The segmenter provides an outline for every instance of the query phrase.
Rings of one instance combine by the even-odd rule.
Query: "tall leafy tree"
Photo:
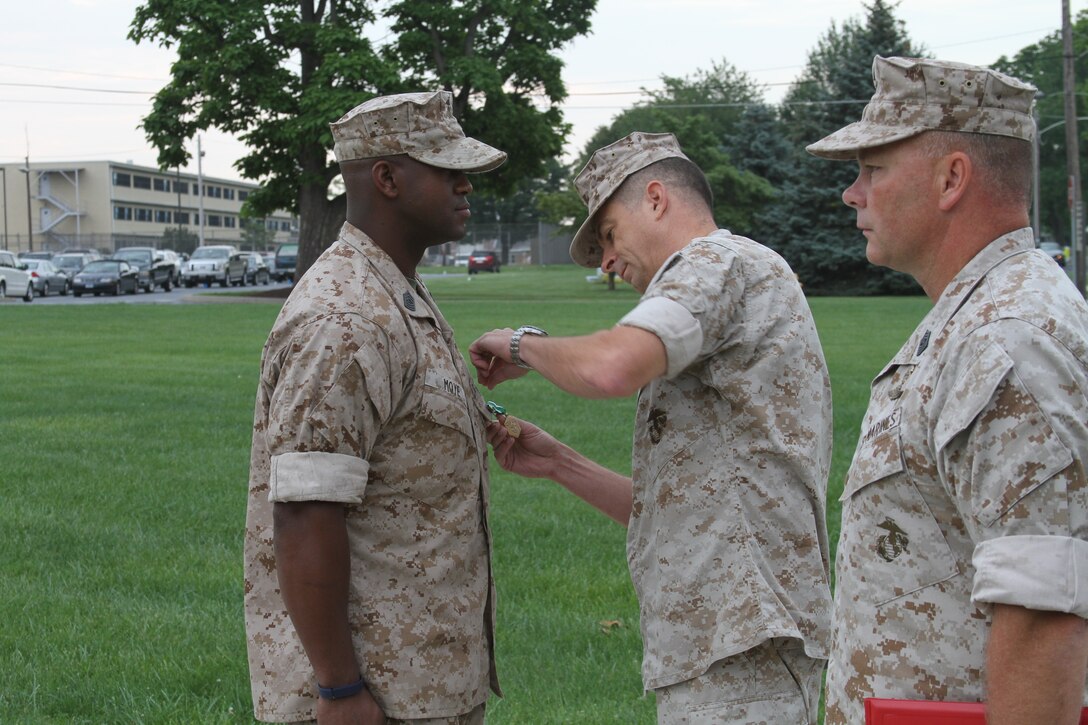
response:
[[[904,275],[871,266],[864,257],[864,240],[856,229],[854,215],[841,203],[841,193],[856,177],[857,165],[814,158],[804,151],[805,146],[859,118],[863,106],[873,94],[872,64],[874,56],[917,56],[918,50],[909,39],[903,22],[894,15],[895,4],[882,0],[873,0],[863,20],[851,19],[839,26],[834,23],[809,54],[805,69],[786,95],[781,108],[781,128],[792,149],[773,206],[759,219],[766,241],[788,260],[810,294],[866,294],[915,292],[918,287]]]
[[[1027,46],[1011,57],[1002,56],[995,62],[993,67],[1036,86],[1040,90],[1036,102],[1040,134],[1039,157],[1040,222],[1043,231],[1068,245],[1070,234],[1070,220],[1067,185],[1068,174],[1064,125],[1064,85],[1063,50],[1060,32],[1054,32],[1037,43]],[[1081,11],[1074,21],[1073,34],[1077,99],[1088,95],[1088,11]],[[1082,169],[1088,169],[1088,123],[1081,121],[1078,125]],[[1085,109],[1083,102],[1079,102],[1078,115],[1084,116]]]
[[[136,42],[149,41],[178,49],[170,81],[157,95],[143,126],[164,167],[183,164],[190,158],[185,142],[201,130],[214,127],[239,136],[252,151],[236,163],[243,177],[262,181],[262,189],[248,197],[248,213],[262,217],[279,208],[300,213],[300,269],[305,269],[334,237],[345,211],[344,195],[329,185],[339,172],[330,152],[332,141],[327,124],[369,97],[405,91],[443,88],[455,94],[455,111],[467,133],[502,148],[517,149],[507,167],[483,183],[506,189],[542,170],[545,159],[558,154],[567,130],[557,106],[566,95],[555,50],[586,31],[597,0],[547,0],[525,3],[514,0],[404,0],[387,4],[355,0],[147,0],[137,10],[128,36]]]
[[[570,168],[571,178],[587,162],[593,151],[636,131],[655,133],[669,132],[674,134],[687,155],[706,173],[715,197],[715,218],[718,223],[742,234],[752,234],[754,214],[772,198],[773,190],[770,184],[756,173],[741,167],[732,160],[733,140],[740,129],[748,107],[762,103],[762,89],[746,74],[724,61],[712,64],[709,70],[700,69],[688,77],[662,76],[663,89],[656,91],[644,91],[650,98],[617,115],[610,124],[600,127],[587,144],[581,156]],[[550,221],[575,220],[579,223],[586,213],[571,183],[557,192],[540,194],[538,200]]]

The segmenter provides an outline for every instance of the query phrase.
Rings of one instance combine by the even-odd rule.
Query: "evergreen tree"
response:
[[[841,201],[842,191],[852,183],[858,171],[855,163],[826,161],[812,156],[804,150],[805,146],[860,118],[862,108],[874,92],[872,66],[874,56],[912,56],[918,54],[901,21],[894,16],[895,5],[884,0],[873,0],[864,22],[851,19],[839,26],[834,23],[809,54],[807,64],[799,79],[792,85],[781,107],[781,128],[792,149],[773,205],[758,219],[763,241],[784,255],[810,294],[877,294],[918,292],[918,287],[908,276],[869,264],[864,255],[865,241],[856,228],[855,216]]]

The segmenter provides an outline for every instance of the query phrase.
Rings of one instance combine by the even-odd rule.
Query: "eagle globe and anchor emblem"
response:
[[[883,522],[877,525],[880,529],[884,529],[887,533],[880,535],[876,543],[876,551],[880,557],[889,562],[899,557],[903,552],[908,551],[909,537],[899,526],[888,517]]]

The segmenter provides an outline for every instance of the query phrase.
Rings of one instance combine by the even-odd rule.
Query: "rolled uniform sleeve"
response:
[[[667,356],[667,369],[665,377],[669,379],[673,378],[697,359],[703,342],[703,334],[700,324],[687,308],[674,300],[664,297],[651,297],[643,301],[633,310],[621,319],[619,324],[638,328],[651,332],[659,338],[665,347]]]
[[[663,265],[637,307],[620,320],[619,324],[640,328],[656,334],[666,348],[667,364],[666,378],[671,380],[694,363],[707,359],[732,342],[741,326],[733,324],[734,302],[743,295],[742,273],[736,268],[741,262],[734,253],[714,260],[718,268],[710,278],[702,267],[701,249],[693,247],[676,254]]]
[[[972,348],[970,361],[960,369],[949,404],[944,407],[934,433],[948,481],[976,543],[971,562],[975,570],[971,598],[975,604],[1005,604],[1040,610],[1073,613],[1088,618],[1088,545],[1084,519],[1086,482],[1079,452],[1084,449],[1086,409],[1083,384],[1068,353],[1046,335],[1023,323],[1007,322],[986,336],[988,344]]]
[[[400,390],[390,368],[389,341],[379,325],[355,314],[336,314],[321,318],[303,328],[295,340],[285,347],[270,400],[268,438],[271,463],[268,500],[275,502],[322,501],[355,504],[362,502],[369,474],[368,456],[384,421],[388,420],[398,400],[395,391]]]
[[[1021,606],[1029,609],[1070,613],[1088,619],[1088,542],[1068,537],[1056,536],[1028,536],[1007,537],[985,541],[976,548],[972,562],[977,572],[973,583],[972,602]]]

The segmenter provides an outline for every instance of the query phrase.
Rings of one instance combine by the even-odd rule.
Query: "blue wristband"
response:
[[[329,700],[334,700],[348,698],[358,694],[364,689],[365,683],[361,675],[357,681],[347,685],[332,687],[324,687],[318,684],[318,691],[321,698]]]

